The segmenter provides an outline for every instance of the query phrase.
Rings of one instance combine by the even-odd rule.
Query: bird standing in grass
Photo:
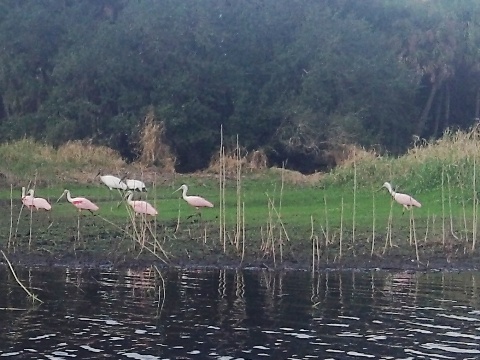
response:
[[[34,194],[34,190],[32,189],[30,189],[28,193],[33,199],[33,206],[34,206],[36,210],[42,209],[48,211],[50,211],[52,207],[51,206],[49,202],[45,199],[40,197],[35,197]]]
[[[93,215],[93,212],[99,210],[99,207],[95,204],[86,198],[82,197],[78,197],[72,198],[69,190],[64,190],[64,191],[57,201],[58,203],[62,197],[66,195],[68,201],[77,208],[80,212],[83,210],[87,210],[91,212]]]
[[[125,182],[127,186],[128,190],[137,191],[143,192],[143,191],[147,192],[147,189],[145,183],[139,180],[131,179],[126,179]]]
[[[145,201],[132,200],[133,195],[133,191],[128,191],[126,195],[127,195],[127,202],[132,208],[136,215],[137,214],[142,214],[146,215],[155,216],[159,213],[158,212],[152,205]]]
[[[175,192],[182,190],[182,196],[185,201],[190,205],[194,207],[198,210],[205,207],[212,208],[215,206],[210,202],[202,197],[198,196],[187,196],[188,186],[184,184],[179,188]],[[199,211],[198,215],[201,216],[201,214]]]
[[[416,207],[420,208],[421,204],[411,196],[407,194],[399,193],[394,191],[390,183],[389,182],[385,182],[382,187],[383,187],[387,188],[393,199],[398,203],[408,210],[413,209],[411,208]]]
[[[98,174],[95,177],[99,176],[101,181],[111,190],[116,189],[124,191],[127,190],[127,185],[119,178],[115,176],[111,175],[102,175],[102,170],[99,170]]]

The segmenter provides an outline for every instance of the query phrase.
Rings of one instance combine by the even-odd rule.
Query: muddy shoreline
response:
[[[239,257],[216,253],[206,256],[192,257],[187,251],[184,257],[174,256],[165,261],[149,254],[133,255],[124,252],[116,254],[99,254],[91,251],[81,250],[59,254],[37,251],[33,252],[23,251],[8,252],[4,250],[5,254],[13,266],[41,268],[55,267],[121,270],[154,266],[162,268],[221,269],[265,269],[273,271],[297,270],[302,271],[312,271],[312,262],[302,257],[285,256],[282,262],[271,258],[246,256],[242,262]],[[346,257],[341,260],[326,261],[315,264],[315,271],[343,271],[348,270],[367,271],[372,270],[407,271],[480,271],[480,257],[462,256],[451,258],[436,256],[424,257],[420,262],[416,261],[414,255],[389,254],[384,256],[352,256]],[[1,256],[0,264],[6,265],[5,259]]]

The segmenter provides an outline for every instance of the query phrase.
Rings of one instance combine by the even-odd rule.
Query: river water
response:
[[[480,359],[480,272],[442,272],[430,273],[366,271],[336,271],[316,273],[297,271],[273,272],[265,270],[159,270],[154,268],[117,272],[109,270],[51,269],[16,269],[17,274],[24,284],[42,300],[43,304],[32,304],[7,268],[0,267],[0,359],[159,359],[476,359]]]

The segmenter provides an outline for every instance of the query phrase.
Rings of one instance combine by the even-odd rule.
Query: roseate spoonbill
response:
[[[95,204],[89,200],[83,197],[78,197],[72,198],[69,190],[64,190],[64,191],[57,201],[58,203],[65,194],[66,196],[68,201],[77,208],[80,212],[83,210],[87,210],[91,212],[93,215],[93,211],[95,211],[99,210],[99,207]]]
[[[184,184],[174,192],[181,190],[183,191],[182,196],[185,201],[190,205],[196,208],[197,209],[205,207],[211,208],[215,206],[212,203],[205,199],[199,196],[187,196],[188,186]]]
[[[30,193],[26,194],[26,188],[24,187],[22,187],[22,201],[23,205],[30,209],[34,207],[34,203],[33,202],[34,198]]]
[[[132,199],[133,195],[133,191],[128,191],[126,195],[127,197],[127,202],[132,208],[136,215],[137,214],[143,214],[148,215],[155,216],[159,213],[157,211],[152,205],[145,201],[137,201],[139,200],[133,201]]]
[[[35,197],[34,194],[34,190],[32,189],[30,189],[28,193],[33,199],[33,205],[36,209],[37,210],[42,209],[48,211],[50,211],[52,207],[51,206],[49,202],[45,199],[40,197]]]
[[[127,190],[127,185],[119,178],[115,176],[111,175],[102,175],[102,170],[99,170],[98,174],[95,177],[99,176],[101,181],[111,190],[116,189],[124,191]]]
[[[143,192],[143,191],[147,192],[147,189],[145,183],[139,180],[130,179],[126,179],[125,182],[127,186],[128,190],[137,191]]]
[[[412,209],[414,207],[421,207],[421,204],[411,196],[407,194],[399,193],[395,192],[389,182],[385,182],[382,187],[383,187],[387,188],[393,199],[398,203],[408,210]]]

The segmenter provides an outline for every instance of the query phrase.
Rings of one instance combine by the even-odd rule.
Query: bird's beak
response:
[[[173,194],[178,191],[182,189],[182,187],[179,188],[172,193]]]
[[[62,194],[58,199],[56,202],[57,203],[62,199],[65,194],[66,193],[62,193]]]

